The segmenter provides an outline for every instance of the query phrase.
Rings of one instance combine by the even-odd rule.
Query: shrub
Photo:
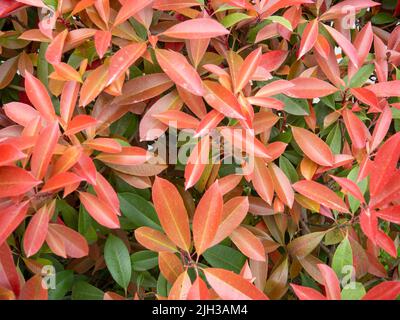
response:
[[[400,7],[393,1],[280,0],[276,1],[222,0],[82,0],[3,0],[0,5],[0,91],[2,106],[0,116],[0,297],[6,299],[385,299],[395,299],[400,293],[399,271],[400,173],[398,166],[400,154],[400,74],[400,27],[396,27]]]

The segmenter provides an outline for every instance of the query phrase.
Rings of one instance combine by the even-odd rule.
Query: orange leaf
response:
[[[69,172],[62,172],[62,173],[52,176],[46,183],[41,190],[42,194],[44,192],[52,192],[58,189],[60,189],[64,188],[69,185],[77,183],[82,181],[82,178],[73,173]]]
[[[95,45],[96,51],[100,59],[102,59],[104,55],[107,51],[109,46],[110,46],[112,35],[110,31],[105,31],[99,30],[97,31],[96,31],[94,39],[95,39]]]
[[[49,122],[53,122],[56,118],[56,115],[53,106],[52,102],[46,88],[39,79],[35,78],[33,75],[26,71],[25,76],[25,87],[26,93],[29,99],[33,105],[39,112],[44,119]]]
[[[298,127],[292,127],[292,131],[295,141],[299,145],[300,149],[304,152],[306,156],[316,163],[323,166],[332,166],[334,162],[333,154],[328,145],[321,139],[311,132],[305,129]]]
[[[102,91],[106,87],[107,83],[108,71],[109,68],[107,64],[103,64],[94,70],[90,72],[89,76],[87,77],[82,86],[80,93],[79,105],[84,107],[94,100]]]
[[[103,200],[89,193],[85,192],[81,192],[79,195],[81,201],[85,208],[92,217],[100,224],[111,229],[115,229],[120,227],[117,213],[115,209],[111,207]]]
[[[156,211],[163,229],[171,240],[179,247],[189,252],[191,241],[188,215],[181,196],[175,186],[167,180],[157,177],[156,176],[152,190],[152,197]]]
[[[169,293],[168,300],[186,300],[190,289],[191,287],[191,281],[187,271],[184,271],[176,280],[171,288],[170,292]]]
[[[195,211],[193,219],[193,238],[197,254],[200,255],[211,246],[218,229],[218,227],[221,221],[223,206],[223,200],[221,192],[219,188],[218,181],[215,181],[207,190],[201,199]]]
[[[234,230],[230,236],[230,238],[232,241],[238,248],[242,253],[251,259],[257,261],[266,261],[265,251],[264,247],[262,243],[254,234],[244,227],[240,226]]]
[[[345,213],[350,213],[346,205],[340,197],[334,192],[327,187],[323,185],[313,181],[302,180],[297,182],[293,184],[293,188],[298,192],[314,201],[334,210]]]
[[[301,38],[300,47],[298,53],[298,60],[314,47],[318,37],[318,19],[314,19],[313,21],[307,23],[307,24],[304,30]]]
[[[159,252],[158,262],[160,271],[165,278],[166,279],[167,279],[172,285],[183,271],[184,273],[184,269],[181,261],[174,253],[168,252],[162,251],[164,252]]]
[[[75,81],[69,81],[64,84],[64,85],[61,96],[60,103],[60,110],[61,118],[64,122],[67,126],[69,122],[72,117],[76,104],[80,87],[79,83]]]
[[[233,272],[222,269],[212,268],[208,268],[203,270],[208,282],[211,286],[222,299],[227,300],[269,300],[267,296],[248,281]]]
[[[39,251],[43,244],[46,238],[48,229],[49,220],[51,217],[52,212],[49,212],[49,208],[46,205],[41,208],[35,213],[30,221],[25,233],[23,242],[24,246],[24,250],[27,257],[29,257],[35,254]]]
[[[3,243],[0,247],[0,288],[10,289],[18,297],[20,290],[20,279],[15,266],[13,257],[10,249],[7,243]]]
[[[21,292],[18,298],[20,300],[48,300],[48,292],[46,288],[42,285],[42,279],[41,275],[35,275],[27,281],[24,285],[21,290]]]
[[[260,47],[249,54],[243,62],[243,63],[239,71],[239,73],[236,85],[235,92],[236,93],[240,92],[247,84],[251,79],[257,68],[261,60],[261,57],[262,51]]]
[[[339,90],[327,82],[321,80],[316,78],[310,78],[300,77],[292,80],[291,81],[295,86],[286,90],[285,93],[290,96],[296,98],[309,99],[320,98],[334,93]]]
[[[161,34],[172,38],[185,39],[207,39],[229,34],[229,31],[226,29],[218,22],[214,19],[208,18],[198,18],[184,21],[173,26],[168,29]]]
[[[31,169],[32,173],[36,178],[41,179],[46,175],[47,170],[50,163],[58,141],[60,134],[59,129],[59,125],[56,121],[42,130],[38,138],[32,152],[31,165]]]
[[[114,23],[114,27],[122,23],[126,20],[140,11],[149,5],[154,1],[152,0],[125,0],[116,17]]]
[[[344,109],[342,113],[344,122],[348,133],[355,148],[360,149],[364,148],[366,144],[367,140],[369,140],[370,136],[368,129],[365,125],[352,111],[348,109]]]
[[[87,140],[82,144],[84,145],[95,150],[100,151],[107,153],[120,153],[122,150],[122,146],[115,140],[111,138],[95,138],[97,139]]]
[[[68,29],[64,29],[62,32],[58,33],[58,35],[53,39],[51,43],[48,47],[46,51],[45,56],[46,60],[51,64],[55,65],[61,62],[61,59],[65,41],[68,34]]]
[[[0,232],[0,246],[4,243],[8,237],[19,225],[25,218],[27,213],[28,207],[29,202],[28,201],[17,204],[14,204],[5,208],[1,209],[0,222],[1,227]]]
[[[206,166],[209,162],[210,142],[210,137],[207,135],[200,140],[192,151],[187,161],[184,174],[185,178],[185,188],[186,190],[190,188],[197,183],[201,176]]]
[[[195,281],[193,283],[189,291],[187,296],[187,300],[210,300],[210,298],[209,291],[205,282],[199,277],[197,277]]]
[[[148,160],[150,156],[148,152],[144,149],[140,147],[122,147],[122,151],[118,153],[110,153],[112,154],[102,153],[95,158],[105,163],[109,164],[126,165],[124,166],[142,164]]]
[[[196,70],[191,66],[183,55],[177,52],[163,49],[158,49],[155,51],[157,60],[163,70],[174,83],[182,87],[186,90],[195,95],[202,96],[204,93],[202,82],[200,77]]]
[[[146,248],[153,251],[158,252],[175,252],[178,250],[175,246],[167,236],[161,232],[157,230],[145,226],[139,228],[135,230],[135,237],[138,242]]]
[[[21,195],[27,192],[37,185],[41,183],[41,181],[36,180],[34,176],[30,173],[18,167],[10,166],[2,166],[0,169],[0,198],[11,197]]]
[[[283,171],[271,161],[268,165],[269,172],[271,176],[274,185],[274,189],[280,200],[284,203],[290,208],[292,208],[294,200],[294,192],[289,180]]]
[[[0,147],[0,166],[9,165],[13,164],[16,161],[22,159],[26,157],[26,155],[19,150],[14,146],[10,144],[1,144]]]
[[[88,115],[82,114],[74,117],[69,123],[67,129],[64,133],[66,135],[72,135],[89,128],[93,127],[97,124],[97,120],[90,116]]]

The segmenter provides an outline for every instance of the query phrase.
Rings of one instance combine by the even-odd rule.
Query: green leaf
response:
[[[236,13],[229,14],[224,17],[221,21],[222,25],[227,28],[231,27],[241,21],[251,18],[251,17],[243,13],[238,12],[234,12]]]
[[[391,15],[385,12],[379,12],[379,13],[373,16],[372,15],[371,22],[376,25],[381,25],[391,23],[395,21],[397,19]]]
[[[284,171],[285,175],[289,178],[292,183],[297,182],[299,179],[297,172],[293,165],[286,157],[282,156],[279,159],[279,167]]]
[[[339,279],[340,279],[347,275],[348,273],[349,267],[353,267],[353,262],[352,249],[349,241],[347,237],[338,245],[338,246],[334,254],[332,262],[332,267],[333,269],[336,273]]]
[[[80,281],[76,283],[75,283],[72,289],[72,300],[103,300],[104,294],[104,292],[96,287],[84,281]]]
[[[329,133],[326,139],[326,143],[328,144],[334,154],[339,154],[341,153],[342,143],[342,136],[339,123],[337,123],[332,129]]]
[[[122,240],[114,235],[110,234],[106,242],[104,249],[104,258],[107,266],[114,280],[122,287],[126,290],[128,286],[131,279],[132,267],[128,249]]]
[[[341,299],[344,300],[361,300],[361,299],[366,293],[366,291],[364,287],[361,283],[357,282],[353,282],[345,286],[342,290],[341,295]]]
[[[359,182],[357,182],[358,172],[359,172],[359,168],[360,167],[356,166],[350,172],[347,177],[349,179],[356,183],[360,189],[363,195],[365,194],[368,188],[368,179],[366,178],[362,180]],[[354,213],[359,209],[360,205],[360,201],[354,197],[350,194],[348,194],[348,198],[349,202],[350,210]]]
[[[286,28],[287,29],[291,31],[293,31],[293,28],[290,22],[285,18],[281,16],[269,16],[266,20],[280,24]]]
[[[208,263],[213,267],[217,268],[221,268],[233,271],[239,274],[245,262],[246,258],[243,254],[236,250],[226,246],[220,245],[216,245],[203,253],[203,256]]]
[[[302,116],[308,116],[310,111],[309,112],[309,107],[308,103],[306,99],[291,98],[286,96],[282,94],[279,94],[274,97],[281,101],[285,104],[284,110],[288,113],[293,115]]]
[[[49,297],[49,300],[59,300],[63,299],[66,294],[71,290],[73,284],[74,278],[73,271],[71,270],[64,270],[66,271],[61,271],[56,274],[56,282],[55,289],[49,289],[48,293]]]
[[[161,231],[160,223],[156,212],[152,204],[138,195],[131,193],[119,193],[118,195],[120,202],[120,207],[122,214],[128,218],[128,220],[135,224],[136,228],[143,226],[147,226]]]
[[[47,87],[48,87],[49,66],[49,65],[45,57],[45,54],[47,50],[48,44],[49,43],[42,42],[40,45],[39,50],[37,66],[37,76],[40,81]]]
[[[172,286],[160,272],[157,282],[157,294],[163,297],[168,297],[169,292]]]
[[[350,81],[349,87],[353,88],[357,88],[362,87],[362,86],[370,77],[375,69],[375,68],[374,64],[367,64],[360,68],[353,76]]]
[[[131,262],[133,270],[138,271],[144,271],[152,269],[158,265],[158,254],[155,252],[147,250],[143,250],[135,253],[131,255]]]

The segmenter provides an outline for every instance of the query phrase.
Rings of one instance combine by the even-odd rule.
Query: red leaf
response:
[[[301,39],[300,46],[298,54],[298,59],[299,59],[312,49],[317,40],[318,36],[318,19],[314,19],[313,21],[307,23],[307,25],[304,30]]]
[[[41,181],[36,180],[34,176],[30,173],[18,167],[8,166],[2,166],[0,169],[0,198],[11,197],[21,195],[27,192],[37,185],[41,183]]]
[[[135,230],[135,237],[138,242],[146,248],[153,251],[158,252],[175,252],[178,250],[173,243],[166,235],[159,231],[148,227],[141,227]]]
[[[61,118],[64,122],[67,126],[69,122],[72,117],[76,104],[80,87],[79,83],[75,81],[69,81],[64,84],[64,85],[61,96],[60,103],[60,110]]]
[[[314,201],[334,210],[345,213],[350,213],[346,205],[340,197],[334,192],[327,187],[323,185],[313,181],[302,180],[293,184],[293,188],[299,193]]]
[[[236,93],[240,92],[247,84],[251,79],[257,68],[261,60],[261,57],[262,51],[260,47],[249,54],[245,59],[239,71],[239,73],[236,85],[235,92]]]
[[[56,115],[49,95],[45,87],[40,80],[36,78],[28,72],[25,72],[25,87],[26,93],[29,99],[33,105],[39,112],[44,119],[49,122],[56,120]]]
[[[368,139],[369,141],[370,135],[368,129],[362,121],[349,109],[344,109],[342,113],[345,125],[350,137],[354,147],[358,149],[364,148]]]
[[[295,86],[286,90],[285,93],[290,96],[296,98],[308,99],[319,98],[335,93],[338,89],[326,82],[316,78],[312,78],[299,77],[290,81]]]
[[[324,296],[320,293],[314,289],[307,287],[302,286],[293,284],[290,284],[293,290],[297,296],[300,300],[327,300],[325,296]]]
[[[321,273],[324,280],[324,283],[326,295],[329,300],[341,300],[341,296],[340,287],[339,281],[334,270],[328,266],[324,264],[318,264],[318,267]]]
[[[205,282],[199,277],[197,277],[195,281],[193,283],[188,293],[187,300],[209,300],[210,298],[209,291]]]
[[[202,82],[200,77],[196,70],[191,66],[183,55],[177,52],[163,49],[156,49],[156,57],[158,62],[163,70],[170,78],[173,82],[182,87],[186,90],[195,95],[202,96],[204,93]]]
[[[189,252],[190,246],[190,236],[189,221],[186,209],[183,200],[175,186],[167,180],[157,177],[156,176],[152,190],[152,196],[155,208],[161,224],[168,237],[179,247]]]
[[[100,151],[107,153],[118,153],[122,151],[122,147],[120,143],[119,143],[115,140],[111,138],[95,138],[97,139],[90,140],[86,140],[83,144],[95,150]]]
[[[269,300],[267,296],[248,281],[236,274],[231,271],[226,270],[222,269],[212,268],[204,269],[204,273],[208,282],[211,286],[222,299],[227,300]]]
[[[376,123],[371,140],[370,139],[369,151],[370,153],[374,151],[384,139],[388,131],[391,124],[392,118],[392,113],[390,108],[386,107],[382,112]]]
[[[58,35],[53,39],[51,43],[48,47],[45,54],[46,60],[51,64],[55,65],[61,62],[62,55],[65,41],[68,34],[68,29],[64,29],[62,32],[58,33]]]
[[[69,172],[62,172],[62,173],[55,175],[49,179],[43,187],[42,186],[41,192],[52,192],[59,189],[65,188],[66,186],[81,182],[82,178],[73,173]]]
[[[184,174],[185,178],[185,188],[186,190],[190,188],[196,184],[200,178],[206,166],[209,162],[210,142],[210,137],[207,135],[200,140],[192,151],[187,161]]]
[[[9,165],[13,164],[16,161],[22,159],[26,157],[26,155],[17,149],[17,148],[10,144],[1,144],[0,147],[0,166]]]
[[[0,246],[4,243],[8,237],[19,225],[25,218],[29,207],[28,204],[30,203],[27,201],[22,203],[13,205],[7,207],[2,209],[0,213]]]
[[[45,289],[42,283],[42,278],[40,274],[38,274],[29,279],[22,288],[20,294],[18,298],[20,300],[47,300],[48,298],[48,293],[47,289]]]
[[[321,139],[311,132],[305,129],[298,127],[292,127],[292,131],[295,141],[299,145],[300,149],[304,152],[306,156],[316,163],[323,166],[332,166],[334,162],[333,154],[328,145]]]
[[[336,177],[332,175],[329,176],[336,181],[341,187],[343,189],[348,192],[353,196],[359,200],[360,202],[365,203],[365,200],[363,195],[360,189],[357,184],[350,180],[346,178]]]
[[[254,160],[254,170],[252,176],[252,181],[254,188],[261,198],[265,201],[271,206],[272,202],[274,191],[274,185],[270,174],[267,168],[265,161],[261,158],[255,157]]]
[[[122,151],[118,153],[110,153],[112,154],[105,153],[101,153],[95,158],[105,163],[111,164],[124,165],[126,166],[131,165],[136,165],[145,163],[149,159],[150,155],[145,149],[138,147],[122,147]]]
[[[20,291],[20,281],[11,251],[7,243],[3,243],[0,247],[0,288],[5,288],[13,291],[16,296],[18,296]]]
[[[265,251],[264,247],[262,243],[254,234],[244,227],[240,226],[234,230],[230,236],[230,238],[232,241],[238,248],[242,253],[251,259],[257,261],[266,261]]]
[[[400,293],[400,281],[385,281],[375,286],[371,289],[363,296],[362,300],[395,300],[398,296]]]
[[[35,213],[30,221],[25,233],[23,242],[24,246],[24,250],[27,257],[29,257],[35,254],[39,251],[43,244],[46,238],[48,229],[49,220],[53,212],[49,212],[49,207],[46,205],[41,208]]]
[[[111,207],[103,200],[89,193],[85,192],[81,192],[79,195],[81,201],[85,208],[92,217],[100,224],[111,229],[115,229],[120,227],[117,213],[115,209]]]
[[[195,211],[193,219],[193,239],[197,254],[200,255],[211,246],[218,229],[218,227],[221,221],[223,208],[223,200],[221,192],[219,188],[218,181],[216,181],[210,186],[201,199]]]
[[[213,19],[209,18],[200,18],[196,19],[191,19],[177,24],[171,27],[161,34],[172,38],[185,39],[207,39],[229,34],[229,31],[223,27],[220,23]]]
[[[126,20],[140,11],[149,5],[154,1],[152,0],[125,0],[116,17],[114,23],[114,27],[122,23]]]
[[[95,45],[96,51],[100,59],[102,59],[104,55],[107,51],[109,46],[110,46],[112,35],[110,31],[105,31],[99,30],[97,31],[96,31],[94,39],[95,39]]]
[[[60,135],[58,122],[54,122],[42,130],[34,147],[32,152],[31,165],[32,174],[38,179],[42,179],[46,174],[48,167],[50,163],[58,141]]]
[[[88,115],[81,114],[74,117],[69,123],[67,129],[64,133],[66,135],[72,135],[89,128],[93,127],[97,124],[97,120],[92,117]]]

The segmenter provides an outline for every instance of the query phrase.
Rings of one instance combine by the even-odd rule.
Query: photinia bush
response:
[[[276,299],[325,300],[396,299],[400,294],[400,232],[400,28],[398,22],[400,1],[343,0],[1,0],[0,5],[0,299]]]

